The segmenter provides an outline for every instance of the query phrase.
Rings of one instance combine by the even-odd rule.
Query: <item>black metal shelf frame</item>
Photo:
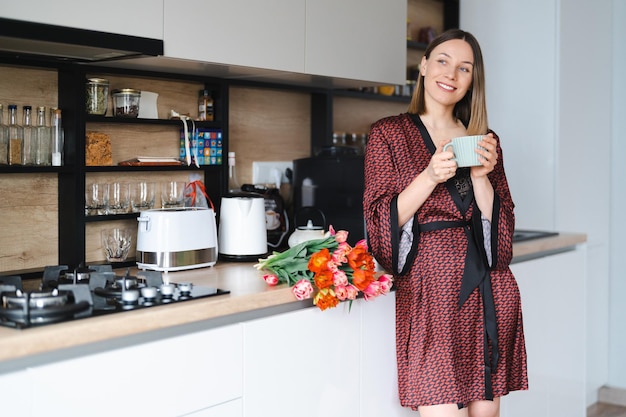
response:
[[[166,125],[176,126],[181,124],[180,120],[151,119],[110,117],[87,115],[84,110],[85,96],[85,82],[88,74],[96,71],[100,74],[114,74],[168,80],[183,80],[200,82],[215,92],[215,122],[196,122],[196,126],[222,128],[222,150],[225,156],[228,151],[228,85],[225,81],[207,77],[190,76],[181,74],[159,73],[75,65],[58,69],[58,84],[59,108],[63,109],[63,125],[65,132],[65,166],[58,170],[59,224],[59,264],[77,265],[85,261],[86,224],[91,223],[136,218],[138,213],[100,216],[86,216],[84,210],[84,194],[87,172],[172,172],[190,170],[202,172],[207,193],[213,201],[217,201],[227,191],[228,171],[225,157],[222,165],[188,166],[107,166],[103,167],[85,166],[85,136],[88,123]]]

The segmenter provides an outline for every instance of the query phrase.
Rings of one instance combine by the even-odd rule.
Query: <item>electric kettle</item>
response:
[[[263,196],[258,194],[241,192],[228,194],[221,199],[218,239],[219,257],[224,260],[235,261],[256,261],[260,258],[265,257],[268,251],[267,246],[267,237],[265,203]]]

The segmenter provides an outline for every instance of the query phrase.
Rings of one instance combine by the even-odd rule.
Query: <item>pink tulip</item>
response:
[[[337,298],[342,301],[348,299],[348,288],[345,286],[341,285],[339,286],[335,285],[335,287],[334,291]]]
[[[380,295],[381,293],[380,283],[377,281],[373,281],[373,282],[369,284],[365,290],[363,291],[364,295],[364,298],[367,300],[374,298]]]
[[[306,299],[311,298],[314,290],[309,280],[301,279],[293,286],[292,291],[297,300],[302,300]]]
[[[340,230],[335,233],[335,240],[339,243],[343,243],[347,241],[348,233],[348,232],[344,230]]]
[[[332,260],[334,264],[339,265],[348,262],[347,258],[346,253],[345,251],[341,249],[341,244],[340,247],[333,252],[332,256]]]
[[[273,286],[277,285],[279,281],[278,277],[276,275],[272,274],[265,274],[267,275],[263,275],[263,278],[268,285]]]
[[[367,242],[364,238],[356,243],[355,247],[361,247],[366,251],[368,251],[368,247]]]
[[[338,270],[333,271],[333,284],[335,287],[348,285],[348,279],[345,272],[341,270],[337,269]]]
[[[347,298],[350,300],[354,300],[357,298],[358,294],[358,290],[354,285],[350,285],[346,287],[347,293]]]
[[[393,283],[392,276],[389,274],[383,274],[378,280],[378,281],[380,285],[380,290],[381,294],[385,294],[389,293],[392,287]]]

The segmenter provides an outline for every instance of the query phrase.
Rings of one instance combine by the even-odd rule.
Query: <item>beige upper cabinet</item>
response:
[[[306,0],[306,53],[305,70],[308,74],[328,76],[369,81],[385,84],[404,84],[406,80],[406,26],[407,0],[382,0],[374,1],[352,0]]]
[[[59,0],[51,1],[29,0],[22,0],[18,1],[3,1],[0,10],[0,17],[20,20],[83,29],[163,40],[163,0],[144,0],[135,2],[126,0],[108,0],[96,3],[82,0]]]
[[[304,72],[305,0],[278,0],[266,1],[244,0],[165,0],[164,13],[164,51],[166,57],[186,59],[203,62],[294,72]]]
[[[303,74],[313,81],[317,76],[338,80],[330,85],[340,85],[342,79],[388,84],[403,84],[405,80],[406,46],[406,0],[391,0],[368,2],[360,0],[275,0],[269,1],[247,0],[165,0],[164,13],[164,48],[166,57],[190,60],[204,63],[225,65],[217,75],[227,77],[232,76],[261,75],[269,78],[278,74],[264,73],[264,70],[279,71],[278,76],[286,79],[292,76],[284,73]]]

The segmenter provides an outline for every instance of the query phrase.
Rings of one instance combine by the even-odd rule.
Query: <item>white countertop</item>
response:
[[[222,295],[167,305],[90,318],[19,330],[0,326],[0,373],[3,365],[16,360],[60,351],[71,348],[95,346],[100,343],[130,336],[137,336],[194,323],[203,323],[209,326],[211,321],[218,318],[227,319],[230,315],[235,323],[238,314],[259,312],[259,317],[263,316],[260,312],[266,309],[266,313],[277,307],[302,308],[312,305],[312,301],[301,302],[296,300],[288,286],[282,285],[270,287],[262,279],[263,273],[255,269],[252,263],[233,263],[219,262],[213,267],[168,273],[171,282],[191,282],[195,285],[213,287],[229,290],[229,294]],[[547,255],[572,248],[587,241],[585,235],[563,233],[556,236],[522,242],[514,244],[514,262]]]

